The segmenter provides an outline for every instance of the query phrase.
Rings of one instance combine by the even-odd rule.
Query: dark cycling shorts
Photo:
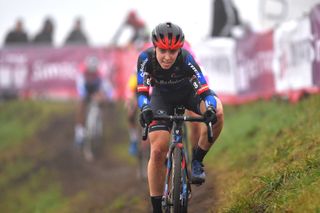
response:
[[[200,104],[201,100],[199,96],[192,90],[186,91],[173,92],[171,93],[161,92],[154,88],[151,95],[151,107],[154,115],[163,115],[165,114],[170,115],[174,115],[174,107],[181,105],[187,109],[192,111],[200,115],[201,115],[200,108]],[[170,131],[172,127],[172,122],[166,121],[153,121],[149,127],[149,132],[160,130]]]
[[[102,84],[102,83],[101,79],[96,79],[93,81],[89,82],[85,82],[84,89],[85,87],[85,97],[83,97],[83,100],[87,102],[89,102],[91,98],[91,96],[95,93],[99,91]]]

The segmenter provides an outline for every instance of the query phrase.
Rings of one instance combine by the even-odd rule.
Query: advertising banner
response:
[[[274,39],[275,43],[274,69],[276,84],[276,88],[278,93],[287,93],[294,90],[299,90],[309,88],[313,86],[312,62],[314,58],[314,50],[312,46],[312,37],[309,18],[305,17],[298,20],[293,20],[289,22],[285,22],[276,29]]]
[[[235,73],[236,73],[235,47],[235,42],[233,39],[221,38],[215,38],[204,41],[200,44],[196,45],[193,49],[196,57],[204,73],[208,78],[209,87],[214,90],[217,94],[222,95],[236,95],[237,93]]]
[[[318,87],[320,87],[320,4],[318,4],[311,10],[310,15],[311,28],[313,36],[313,45],[315,52],[315,56],[313,64],[313,70],[312,68],[313,74],[313,84],[317,86]]]
[[[273,72],[272,68],[273,50],[273,30],[265,33],[250,33],[248,34],[240,40],[237,41],[236,49],[237,71],[237,76],[236,74],[238,93],[242,98],[256,98],[260,97],[265,98],[269,97],[273,95],[275,91],[275,84]]]
[[[0,50],[0,93],[4,91],[15,91],[23,96],[55,96],[53,95],[70,97],[74,98],[76,95],[76,78],[80,71],[80,67],[87,56],[97,56],[100,60],[100,68],[102,75],[105,80],[109,80],[110,76],[110,67],[112,66],[109,59],[110,55],[105,49],[101,48],[77,47],[54,48],[46,47],[39,47],[35,48],[28,47],[24,48],[6,48]]]

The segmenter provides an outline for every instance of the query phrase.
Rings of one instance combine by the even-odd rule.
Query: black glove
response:
[[[210,121],[213,125],[214,124],[217,122],[216,111],[214,108],[215,107],[209,106],[203,116],[204,116],[205,121],[206,123],[210,123]]]
[[[152,122],[153,118],[153,113],[151,107],[148,105],[147,105],[143,107],[141,111],[140,118],[140,123],[143,128],[146,124],[148,125]]]

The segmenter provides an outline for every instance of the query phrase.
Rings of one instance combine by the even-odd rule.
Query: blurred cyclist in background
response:
[[[164,187],[165,171],[165,161],[168,148],[168,142],[170,139],[170,131],[172,127],[172,122],[158,121],[153,121],[153,115],[166,114],[173,114],[174,108],[178,105],[183,105],[187,109],[204,116],[206,122],[213,122],[212,130],[213,130],[214,141],[218,138],[223,126],[223,109],[222,104],[218,97],[210,90],[199,66],[189,52],[183,48],[184,42],[184,34],[179,26],[169,22],[160,24],[152,31],[152,41],[154,46],[142,52],[139,56],[137,67],[137,93],[138,105],[141,111],[140,119],[143,126],[149,125],[149,139],[151,146],[151,153],[148,168],[148,178],[151,201],[153,208],[153,212],[162,212],[162,195]],[[212,144],[208,142],[207,129],[206,125],[202,123],[198,144],[194,152],[191,167],[191,179],[193,183],[202,184],[205,180],[205,175],[202,162],[206,154],[209,150]],[[154,86],[150,97],[149,92],[150,86]]]
[[[102,74],[100,68],[100,63],[98,58],[94,56],[88,56],[80,67],[80,75],[78,75],[76,85],[77,83],[77,89],[79,97],[79,101],[76,110],[76,114],[75,137],[75,141],[76,145],[82,145],[84,141],[85,131],[85,122],[86,112],[87,106],[90,100],[94,99],[96,101],[101,104],[106,101],[110,100],[112,93],[112,87],[102,78]]]
[[[134,156],[136,156],[138,152],[138,143],[140,139],[141,141],[140,134],[141,129],[138,123],[138,108],[137,104],[136,95],[137,81],[135,73],[130,76],[128,83],[128,89],[130,94],[129,94],[127,99],[126,100],[125,105],[127,113],[127,118],[129,130],[129,138],[130,142],[129,149],[129,153]]]

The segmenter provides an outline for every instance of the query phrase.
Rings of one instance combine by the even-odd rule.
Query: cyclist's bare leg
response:
[[[188,134],[189,140],[191,143],[192,151],[197,145],[199,140],[201,129],[201,123],[195,122],[187,122],[187,125],[189,129],[188,132],[190,133]],[[186,114],[189,116],[197,116],[197,114],[189,110],[186,110]]]
[[[101,106],[106,102],[106,98],[105,95],[102,90],[100,90],[98,91],[93,94],[92,95],[92,100],[96,101]]]
[[[86,101],[84,100],[80,100],[77,106],[76,107],[76,124],[78,124],[84,126],[85,120],[85,115],[86,105]]]
[[[168,131],[160,130],[158,131],[154,131],[149,133],[149,139],[151,147],[150,148],[150,159],[148,165],[148,177],[150,196],[160,196],[163,194],[165,175],[166,169],[165,171],[165,166],[164,161],[165,163],[166,156],[168,149],[168,143],[170,139],[170,134]]]
[[[201,130],[199,139],[198,144],[194,151],[193,155],[191,168],[192,170],[191,178],[193,183],[198,184],[202,184],[205,180],[205,175],[202,162],[205,156],[209,150],[213,143],[208,142],[207,128],[206,124],[201,123]],[[213,136],[213,142],[218,138],[223,126],[223,108],[220,100],[216,98],[217,102],[217,108],[216,112],[217,118],[217,122],[212,126]],[[200,105],[200,109],[203,114],[206,110],[205,103],[202,101]]]

